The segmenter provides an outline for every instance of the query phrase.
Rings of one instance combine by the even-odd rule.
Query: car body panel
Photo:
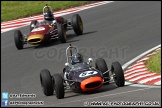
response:
[[[72,68],[67,70],[68,74],[69,72],[67,79],[68,77],[69,83],[70,84],[72,89],[82,91],[89,91],[94,90],[100,88],[103,84],[104,81],[103,78],[102,72],[101,72],[98,70],[94,68],[90,67],[89,66],[86,62],[82,62],[84,63],[79,63],[73,66],[72,67]]]
[[[42,24],[44,25],[37,26],[31,31],[27,37],[27,42],[30,44],[39,44],[45,40],[45,39],[49,37],[46,36],[50,36],[48,34],[51,28],[49,25],[48,25]]]

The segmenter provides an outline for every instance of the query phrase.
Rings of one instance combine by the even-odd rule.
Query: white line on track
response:
[[[133,74],[132,74],[127,77],[124,78],[127,79],[127,80],[132,78],[132,77],[141,75],[142,74],[147,74],[147,72],[141,72]],[[151,73],[150,75],[155,75],[155,73]]]
[[[141,75],[135,78],[128,80],[131,81],[135,81],[145,77],[151,76],[156,74],[154,73],[149,74]]]
[[[130,72],[128,71],[126,72],[126,76],[127,76],[133,73],[139,72],[143,72],[147,71],[147,68],[145,68],[138,70],[134,70]]]
[[[149,57],[144,57],[144,58],[138,61],[139,62],[148,60]]]
[[[146,55],[156,49],[162,46],[161,45],[161,44],[157,46],[141,54],[128,62],[123,65],[122,68],[125,69],[130,65],[142,57]]]
[[[153,84],[157,85],[161,85],[161,80],[155,83]]]
[[[146,77],[146,79],[139,81],[139,84],[143,84],[149,81],[151,81],[158,78],[161,78],[161,75],[157,76],[149,77],[147,79],[147,76],[155,75],[155,73],[151,73],[144,75],[142,75],[138,77],[132,78],[136,75],[139,75],[145,73],[144,69],[143,71],[142,68],[134,71],[131,69],[133,67],[131,66],[130,65],[136,66],[134,65],[138,66],[139,69],[141,64],[142,66],[142,61],[144,61],[148,59],[149,58],[148,56],[149,56],[153,54],[154,52],[152,51],[157,50],[155,51],[161,50],[161,45],[162,44],[158,45],[151,49],[145,52],[131,60],[123,65],[122,67],[125,71],[126,67],[127,69],[125,72],[125,79],[129,79],[130,83],[131,82],[141,79],[139,78],[143,78]],[[155,83],[154,82],[155,86],[160,86],[161,88],[161,81],[159,81]],[[142,72],[140,73],[136,73],[137,71],[141,71],[142,69]],[[139,60],[139,59],[143,57],[145,58]],[[135,65],[134,63],[133,65],[134,61],[135,62],[136,61],[137,61]],[[152,54],[148,54],[150,53],[152,52]],[[127,67],[129,66],[130,66],[131,67]],[[147,57],[146,55],[148,55]],[[144,57],[144,56],[146,56],[146,57]],[[152,84],[151,86],[153,86]],[[138,60],[137,62],[138,59],[139,61]]]
[[[130,71],[138,69],[137,70],[139,69],[139,71],[142,67],[142,69],[145,68],[145,65],[142,65],[138,66],[134,66],[126,71]]]
[[[82,6],[72,8],[68,9],[62,11],[54,12],[55,16],[56,17],[65,15],[73,13],[84,10],[95,7],[109,3],[113,2],[115,1],[103,1],[95,3]],[[5,25],[14,25],[16,23],[17,24],[18,23],[22,23],[23,21],[27,21],[31,22],[31,20],[38,20],[38,18],[42,20],[43,20],[43,15],[39,15],[37,16],[24,18],[10,21],[4,22],[1,23],[1,33],[3,33],[9,30],[11,29],[9,29],[2,31],[3,27],[5,27]],[[25,26],[27,26],[26,24]]]
[[[146,78],[146,79],[140,81],[139,83],[145,83],[149,81],[151,81],[158,78],[161,78],[161,75],[157,76],[155,76],[150,78]]]
[[[136,63],[131,66],[126,69],[128,69],[138,66],[144,65],[144,63],[143,62],[139,62],[137,63]]]
[[[151,87],[147,87],[149,88],[138,89],[129,91],[116,93],[107,95],[98,96],[90,98],[88,98],[77,100],[65,102],[61,103],[57,103],[57,105],[60,104],[67,104],[75,102],[85,101],[93,99],[106,97],[118,95],[123,94],[134,92],[142,91],[145,90],[153,88]],[[55,104],[50,104],[52,105],[48,105],[45,107],[54,106],[55,106]]]

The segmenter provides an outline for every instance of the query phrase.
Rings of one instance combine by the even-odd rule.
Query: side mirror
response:
[[[93,59],[92,58],[88,58],[88,63],[91,68],[92,66],[91,62],[93,62]]]
[[[88,62],[90,63],[94,61],[93,60],[92,58],[88,58]]]
[[[35,27],[35,24],[32,24],[31,27]]]
[[[69,63],[65,63],[65,66],[69,66]]]

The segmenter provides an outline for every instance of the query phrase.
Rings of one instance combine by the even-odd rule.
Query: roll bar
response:
[[[72,46],[70,43],[68,48],[67,46],[66,53],[67,63],[69,63],[69,58],[71,58],[73,54],[72,49],[74,49],[78,54],[79,50],[76,48],[78,47]],[[70,51],[70,56],[68,55],[68,51]]]

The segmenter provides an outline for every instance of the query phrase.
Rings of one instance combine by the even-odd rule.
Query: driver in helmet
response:
[[[72,65],[74,65],[78,63],[82,63],[83,61],[83,56],[79,53],[75,53],[77,54],[72,55],[71,61]]]
[[[73,54],[71,58],[71,64],[76,66],[80,63],[84,63],[83,60],[83,56],[79,53],[75,53],[77,54]],[[63,69],[63,74],[62,74],[65,80],[66,78],[67,80],[68,73],[71,68],[68,66]]]
[[[44,12],[44,17],[43,15],[44,19],[41,23],[44,24],[52,25],[53,26],[56,21],[54,16],[52,12],[49,7],[45,7],[48,9]]]
[[[53,14],[50,10],[47,10],[44,14],[44,22],[50,25],[53,25],[56,21]]]

